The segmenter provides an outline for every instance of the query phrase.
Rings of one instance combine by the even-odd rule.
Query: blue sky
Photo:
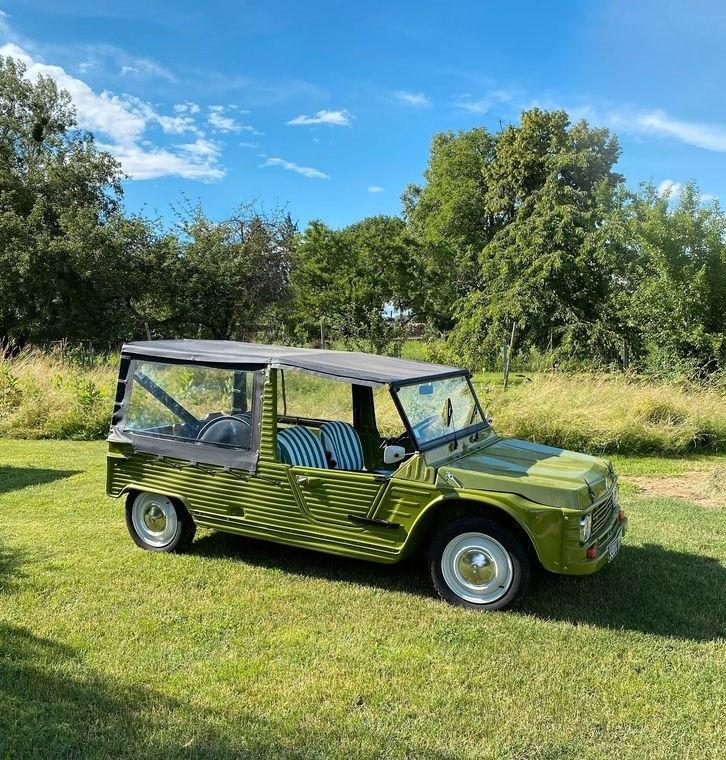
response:
[[[421,181],[433,133],[484,125],[494,131],[528,107],[565,108],[573,117],[611,128],[620,138],[623,155],[618,167],[632,186],[647,180],[675,190],[691,177],[697,180],[705,199],[726,197],[726,102],[723,79],[726,61],[726,4],[713,1],[629,0],[522,2],[375,2],[360,3],[281,1],[138,2],[134,0],[0,0],[0,53],[24,59],[31,74],[49,74],[74,95],[80,124],[92,130],[100,143],[120,159],[130,179],[125,182],[125,207],[172,220],[171,204],[201,201],[209,214],[220,219],[253,198],[269,209],[285,204],[301,225],[314,217],[339,227],[371,214],[400,212],[400,194],[408,183]]]

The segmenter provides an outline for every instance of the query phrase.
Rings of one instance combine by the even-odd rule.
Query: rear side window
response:
[[[131,366],[132,387],[121,429],[141,435],[207,444],[212,446],[248,449],[251,445],[251,426],[256,404],[254,393],[256,371],[211,368],[199,365],[183,365],[158,362],[134,361]]]
[[[280,381],[278,385],[278,416],[309,418],[323,420],[339,420],[353,424],[352,387],[349,382],[334,381],[294,370],[280,371]]]

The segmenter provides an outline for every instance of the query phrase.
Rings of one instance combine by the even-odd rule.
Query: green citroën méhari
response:
[[[497,436],[478,400],[467,370],[422,362],[358,353],[203,340],[168,340],[128,343],[123,349],[109,443],[107,491],[112,497],[126,496],[126,521],[133,540],[145,550],[169,552],[188,549],[198,525],[343,556],[393,564],[419,551],[426,551],[433,584],[440,596],[451,603],[487,610],[503,609],[524,592],[533,563],[557,574],[589,574],[597,571],[617,555],[628,522],[618,504],[617,479],[609,463],[595,457]]]

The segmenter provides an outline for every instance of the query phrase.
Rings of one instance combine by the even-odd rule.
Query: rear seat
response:
[[[294,426],[278,430],[277,439],[277,454],[280,461],[289,465],[325,469],[329,469],[324,449],[320,438],[303,426]]]

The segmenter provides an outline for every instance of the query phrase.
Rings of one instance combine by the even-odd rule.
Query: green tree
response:
[[[106,291],[109,271],[115,266],[106,259],[119,253],[114,241],[120,231],[114,222],[119,213],[121,166],[108,153],[97,150],[92,135],[77,129],[74,110],[67,92],[58,89],[53,80],[41,76],[34,82],[27,80],[25,66],[11,58],[0,58],[0,275],[0,338],[4,342],[43,342],[68,337],[107,340],[115,330],[109,330]]]
[[[307,340],[314,339],[319,333],[322,321],[324,332],[357,348],[381,352],[400,345],[408,333],[407,327],[420,297],[420,283],[416,276],[415,242],[400,218],[375,215],[341,230],[332,230],[319,221],[312,221],[305,231],[295,257],[292,272],[294,299],[292,322],[299,336]]]
[[[455,251],[458,299],[450,298],[450,309],[456,324],[450,343],[467,362],[478,365],[495,355],[513,327],[519,344],[559,348],[569,352],[606,355],[616,352],[617,334],[607,303],[615,285],[622,247],[608,222],[622,177],[612,169],[620,154],[617,140],[604,129],[592,129],[584,121],[571,126],[565,111],[546,112],[536,108],[522,114],[520,124],[509,126],[493,137],[483,130],[435,137],[425,186],[403,199],[414,230],[426,240],[440,240],[442,251]]]
[[[633,246],[637,252],[630,296],[623,305],[626,312],[623,319],[630,325],[636,354],[644,366],[661,371],[672,371],[680,367],[696,374],[710,372],[726,365],[726,217],[717,202],[702,204],[698,187],[692,182],[686,185],[677,201],[667,196],[659,197],[651,184],[643,188],[635,201],[630,221]]]
[[[163,238],[147,249],[147,265],[154,261],[161,271],[144,299],[137,299],[134,307],[140,317],[149,323],[160,335],[192,335],[217,339],[248,339],[265,326],[273,309],[281,302],[287,291],[291,256],[295,246],[295,227],[288,214],[278,211],[268,214],[256,209],[253,203],[239,207],[232,216],[220,222],[209,220],[201,206],[186,209],[179,217],[174,236]]]
[[[453,306],[455,301],[472,290],[477,282],[479,254],[499,227],[499,221],[488,208],[489,185],[485,170],[493,159],[496,137],[483,128],[476,128],[469,131],[437,133],[433,138],[427,167],[424,173],[425,185],[412,184],[407,187],[402,197],[404,217],[419,243],[417,260],[420,280],[429,284],[423,296],[423,312],[431,324],[440,329],[449,329],[453,323]]]

